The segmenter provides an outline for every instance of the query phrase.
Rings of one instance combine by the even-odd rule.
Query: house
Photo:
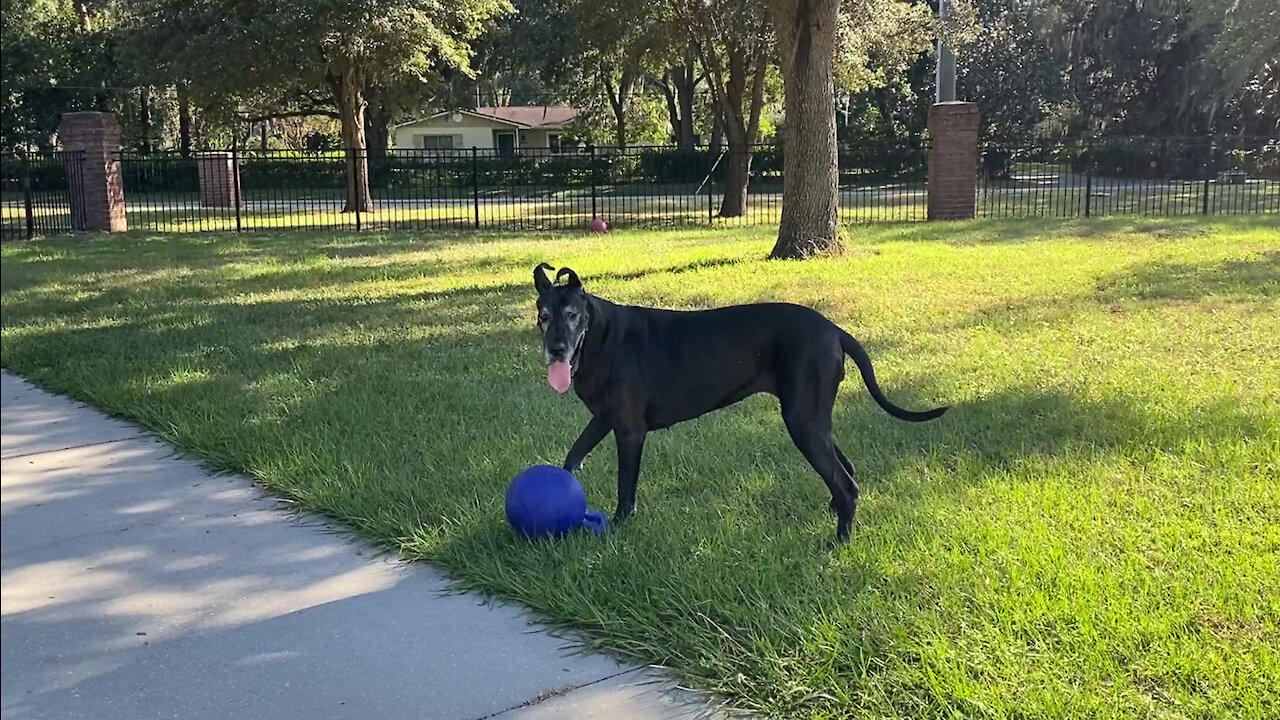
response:
[[[398,149],[425,149],[438,150],[478,148],[483,149],[496,149],[501,153],[514,153],[521,149],[539,148],[557,152],[569,145],[561,142],[562,135],[578,114],[575,108],[563,106],[509,106],[505,107],[483,107],[472,110],[441,111],[423,118],[398,125],[392,129],[394,146]]]

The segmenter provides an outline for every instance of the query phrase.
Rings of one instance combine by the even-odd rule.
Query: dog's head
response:
[[[545,358],[548,365],[548,382],[560,393],[567,391],[572,373],[577,369],[578,357],[590,323],[590,310],[587,296],[576,273],[570,268],[561,268],[556,274],[555,283],[545,273],[554,267],[542,262],[534,270],[534,279],[537,292],[538,325],[542,334]]]

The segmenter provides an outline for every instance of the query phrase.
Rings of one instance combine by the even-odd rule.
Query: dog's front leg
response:
[[[615,429],[615,437],[617,445],[618,467],[618,502],[614,520],[623,521],[634,512],[636,501],[636,493],[643,447],[646,433],[641,431]]]
[[[571,473],[576,473],[580,468],[582,463],[586,457],[604,438],[612,429],[609,423],[597,414],[591,420],[574,443],[571,448],[564,462],[563,468]]]

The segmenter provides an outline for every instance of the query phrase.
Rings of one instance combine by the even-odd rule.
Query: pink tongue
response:
[[[563,395],[570,387],[571,383],[571,374],[570,363],[563,361],[552,362],[548,367],[548,381],[552,388]]]

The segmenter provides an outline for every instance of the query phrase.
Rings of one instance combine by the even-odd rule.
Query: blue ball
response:
[[[511,482],[505,496],[506,517],[515,532],[529,538],[561,537],[582,525],[587,515],[587,504],[584,491],[572,474],[559,467],[539,465],[523,470]]]

